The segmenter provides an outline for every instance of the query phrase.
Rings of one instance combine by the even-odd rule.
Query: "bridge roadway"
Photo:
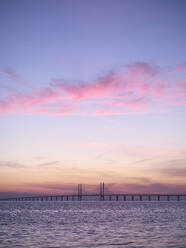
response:
[[[96,200],[105,201],[186,201],[186,195],[184,194],[115,194],[111,193],[113,194],[78,194],[58,195],[51,195],[31,196],[25,196],[6,198],[1,198],[0,201],[98,201]]]

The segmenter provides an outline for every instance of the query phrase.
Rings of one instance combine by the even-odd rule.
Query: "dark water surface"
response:
[[[84,247],[118,248],[125,247],[130,248],[134,247],[147,248],[151,247],[158,248],[166,248],[170,247],[179,248],[186,248],[186,202],[102,202],[97,201],[93,202],[0,202],[0,248],[8,247],[12,248],[17,247],[31,247],[35,248],[60,247],[64,248],[69,247],[83,248]]]

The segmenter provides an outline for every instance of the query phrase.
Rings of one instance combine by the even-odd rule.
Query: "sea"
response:
[[[140,202],[136,201],[132,202],[128,201],[124,202],[120,201],[67,201],[60,202],[50,201],[27,201],[13,202],[0,201],[0,248],[13,248],[17,247],[30,248],[85,248],[83,247],[98,248],[151,248],[186,248],[186,201],[177,202],[173,201],[168,202],[164,201],[157,202],[153,201],[149,202],[144,201]]]

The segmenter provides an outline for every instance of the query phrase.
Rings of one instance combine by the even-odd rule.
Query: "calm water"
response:
[[[34,248],[60,247],[64,248],[69,247],[76,247],[81,248],[86,247],[117,248],[125,247],[129,248],[140,247],[150,248],[148,247],[161,248],[171,247],[178,248],[186,248],[186,202],[0,202],[0,248],[8,247],[12,248],[17,247],[34,247]]]

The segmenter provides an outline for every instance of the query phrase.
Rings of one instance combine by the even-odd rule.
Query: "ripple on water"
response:
[[[0,247],[36,247],[40,248],[53,247],[71,248],[96,247],[100,247],[104,248],[111,247],[124,247],[128,248],[137,247],[148,247],[163,248],[167,247],[186,248],[186,202],[131,202],[0,202]]]

